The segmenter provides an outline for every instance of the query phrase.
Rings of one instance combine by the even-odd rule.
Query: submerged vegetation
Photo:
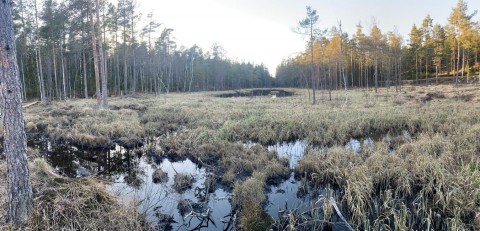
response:
[[[350,99],[348,105],[343,102],[343,92],[333,92],[333,99],[313,106],[308,104],[307,90],[288,89],[296,94],[289,97],[275,98],[271,96],[220,98],[211,93],[170,94],[166,97],[139,96],[134,98],[111,98],[110,109],[92,110],[95,102],[84,100],[52,103],[48,106],[34,105],[26,108],[27,134],[43,133],[53,142],[69,143],[91,148],[106,147],[115,143],[129,147],[142,146],[143,153],[156,158],[184,159],[188,158],[208,172],[204,184],[206,193],[214,191],[216,187],[225,187],[232,192],[231,203],[234,215],[239,216],[234,225],[245,230],[289,227],[300,230],[309,229],[321,230],[331,223],[341,222],[332,207],[334,201],[349,224],[355,229],[363,230],[380,229],[396,229],[475,230],[480,228],[480,147],[479,93],[475,86],[406,87],[398,93],[382,89],[378,94],[362,89],[349,91]],[[56,175],[53,170],[42,170],[43,162],[35,161],[32,166],[36,208],[40,205],[46,209],[35,211],[31,224],[32,229],[54,229],[59,226],[83,229],[95,229],[91,220],[123,230],[145,228],[146,220],[141,216],[114,219],[110,216],[128,216],[116,210],[117,203],[94,178],[67,179]],[[309,146],[293,170],[295,177],[303,182],[297,195],[328,188],[328,193],[319,195],[310,211],[281,210],[280,221],[275,221],[263,210],[266,206],[268,185],[277,184],[290,177],[289,160],[268,149],[266,145],[304,139]],[[191,187],[194,179],[190,174],[177,173],[174,178],[175,189],[180,193]],[[370,138],[375,145],[357,152],[344,146],[352,138]],[[168,176],[164,170],[157,168],[150,178],[159,183],[168,181]],[[63,211],[65,218],[56,220]],[[464,100],[466,94],[470,100]]]

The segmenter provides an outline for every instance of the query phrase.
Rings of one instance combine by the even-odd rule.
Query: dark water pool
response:
[[[214,96],[222,98],[244,97],[251,97],[266,96],[270,96],[275,98],[278,97],[287,97],[292,96],[295,94],[293,92],[285,91],[287,90],[277,89],[254,89],[252,90],[237,90],[219,94],[214,95]]]
[[[152,220],[159,230],[232,230],[232,222],[231,192],[227,189],[220,187],[209,193],[205,189],[204,183],[209,173],[204,168],[200,168],[188,158],[178,160],[150,156],[142,149],[130,150],[117,145],[111,149],[95,150],[87,150],[70,145],[58,144],[53,144],[44,137],[40,136],[30,137],[28,143],[29,147],[39,150],[40,154],[56,169],[58,173],[67,177],[74,178],[96,175],[108,179],[111,183],[106,187],[123,203],[128,204],[132,203],[139,204],[140,212],[145,214]],[[306,212],[313,206],[318,206],[318,198],[325,194],[324,189],[313,189],[305,190],[305,184],[295,179],[292,172],[291,177],[277,185],[268,186],[266,193],[268,200],[264,209],[275,219],[279,219],[279,211],[295,210],[301,213]],[[275,150],[279,155],[288,157],[292,169],[304,153],[308,145],[305,141],[297,141],[292,143],[279,144],[266,147],[270,150]],[[192,187],[180,193],[173,188],[174,178],[176,173],[190,174],[194,179]],[[168,175],[168,179],[163,183],[153,183],[152,175],[156,169],[161,169]],[[338,226],[334,226],[334,230],[342,230]]]

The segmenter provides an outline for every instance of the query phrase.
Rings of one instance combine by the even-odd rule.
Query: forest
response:
[[[326,30],[315,28],[313,40],[304,52],[293,57],[285,60],[277,68],[276,81],[280,86],[297,87],[307,87],[310,82],[310,57],[313,57],[314,75],[316,79],[317,89],[338,89],[343,87],[341,73],[343,67],[348,87],[371,87],[377,85],[383,87],[397,86],[403,83],[427,84],[438,84],[441,77],[453,77],[455,81],[449,80],[449,82],[461,81],[467,83],[473,81],[472,77],[479,73],[480,26],[478,22],[471,20],[477,11],[470,12],[466,2],[460,0],[448,17],[448,22],[445,26],[437,23],[428,15],[417,25],[413,25],[407,38],[396,31],[382,32],[374,20],[370,28],[364,28],[360,23],[356,25],[356,31],[352,34],[344,33],[338,25]]]
[[[291,22],[290,32],[305,44],[300,51],[284,58],[273,73],[268,65],[234,59],[218,41],[206,49],[198,45],[186,47],[177,41],[174,28],[155,20],[153,13],[143,13],[135,0],[2,0],[0,4],[0,93],[1,97],[0,156],[0,230],[203,230],[214,231],[445,230],[480,230],[480,65],[479,61],[480,25],[476,9],[469,9],[467,1],[457,0],[443,24],[437,23],[428,14],[404,36],[396,29],[386,32],[379,29],[381,20],[357,24],[353,34],[349,34],[341,20],[335,25],[324,25],[316,8],[301,5],[303,17]],[[237,11],[243,10],[238,5],[225,1]]]
[[[41,98],[42,102],[100,95],[97,91],[97,77],[100,86],[104,81],[109,95],[134,95],[138,93],[184,92],[218,90],[242,88],[267,87],[274,85],[274,80],[267,70],[265,66],[231,60],[225,57],[225,51],[220,44],[214,43],[209,51],[205,51],[197,46],[187,47],[177,44],[173,38],[174,28],[170,28],[152,19],[152,14],[144,15],[138,11],[133,0],[123,0],[116,2],[100,1],[96,2],[83,0],[58,2],[53,0],[41,1],[23,0],[14,2],[13,11],[19,65],[22,78],[24,98]],[[100,77],[95,76],[99,67]]]
[[[189,48],[177,44],[173,38],[174,29],[152,19],[152,14],[142,15],[132,0],[114,2],[100,1],[96,3],[82,0],[58,2],[51,0],[42,1],[22,0],[13,5],[18,57],[23,86],[23,98],[40,98],[44,101],[83,97],[88,98],[99,94],[96,89],[95,58],[94,52],[102,52],[105,80],[100,76],[100,82],[106,81],[108,95],[134,95],[138,92],[146,93],[204,91],[279,86],[309,88],[312,84],[310,78],[314,76],[317,89],[337,89],[342,86],[341,69],[343,69],[348,87],[397,86],[402,83],[436,83],[444,77],[453,77],[455,81],[473,82],[472,77],[479,73],[480,28],[478,22],[471,21],[476,12],[470,12],[466,2],[460,1],[448,17],[448,25],[439,25],[428,14],[418,25],[413,25],[407,38],[395,31],[382,32],[373,21],[371,28],[364,28],[358,23],[354,34],[343,33],[338,25],[323,29],[314,24],[312,40],[308,42],[305,51],[284,61],[277,67],[275,79],[264,65],[229,60],[220,44],[214,43],[208,52],[195,45]],[[96,36],[97,51],[93,50],[92,34]],[[313,59],[314,73],[310,72],[310,55]]]

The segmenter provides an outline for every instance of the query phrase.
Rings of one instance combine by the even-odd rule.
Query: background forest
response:
[[[371,87],[377,78],[379,86],[396,86],[405,81],[417,83],[438,83],[438,77],[451,76],[457,81],[470,82],[479,71],[480,27],[478,22],[471,21],[476,12],[470,12],[466,2],[460,0],[452,9],[447,25],[440,25],[427,15],[423,21],[413,26],[407,38],[394,31],[382,32],[374,21],[370,28],[365,28],[359,23],[354,34],[343,33],[337,25],[327,30],[314,28],[314,33],[305,50],[283,61],[277,68],[275,79],[264,65],[240,62],[227,58],[225,50],[217,43],[213,44],[210,50],[206,51],[197,46],[185,47],[177,44],[173,36],[174,29],[153,20],[152,14],[141,14],[133,0],[104,1],[72,0],[65,1],[43,0],[20,0],[14,6],[14,18],[16,25],[18,61],[20,67],[24,98],[41,98],[44,103],[50,100],[95,96],[100,94],[101,76],[104,71],[109,95],[133,95],[137,93],[184,92],[279,86],[286,87],[311,87],[312,82],[316,84],[316,89],[337,89],[343,85],[340,75],[343,66],[348,87]],[[95,73],[95,56],[101,57],[100,52],[103,58],[98,82]],[[314,77],[317,81],[311,80],[310,59],[313,51]],[[93,34],[97,41],[93,50]]]

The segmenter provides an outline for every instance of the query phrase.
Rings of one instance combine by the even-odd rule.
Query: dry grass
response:
[[[257,205],[261,205],[265,202],[266,198],[264,191],[265,191],[265,176],[261,173],[255,173],[254,175],[243,182],[236,182],[233,192],[232,204],[235,208],[244,209],[246,202],[252,203]]]
[[[480,158],[477,151],[478,145],[474,142],[468,142],[470,132],[464,135],[452,136],[419,134],[416,140],[411,143],[406,143],[400,146],[394,154],[389,153],[380,145],[369,155],[358,156],[341,148],[335,148],[326,153],[312,151],[301,160],[295,169],[297,174],[308,176],[317,185],[329,184],[334,185],[344,193],[343,198],[351,222],[357,225],[357,229],[389,229],[389,227],[408,227],[408,229],[426,229],[430,227],[436,230],[468,229],[472,230],[480,228],[476,222],[480,207]],[[461,145],[455,144],[461,141]]]
[[[162,169],[157,169],[153,172],[152,177],[152,179],[154,183],[166,183],[168,180],[168,173],[163,171]]]
[[[240,222],[239,226],[241,230],[256,231],[261,231],[270,230],[271,226],[274,222],[273,218],[265,212],[259,204],[254,203],[250,201],[247,201],[245,208],[240,214]]]
[[[188,189],[192,187],[193,181],[193,177],[191,174],[177,173],[176,173],[174,177],[174,184],[173,186],[176,191],[180,193],[182,193]]]
[[[149,230],[146,220],[136,211],[136,206],[126,206],[118,204],[113,196],[96,180],[91,178],[81,179],[68,179],[57,175],[45,161],[41,159],[35,159],[30,164],[30,176],[34,193],[34,209],[26,230]],[[5,203],[4,190],[6,187],[5,164],[2,160],[0,164],[1,177],[0,186],[0,193],[2,200],[2,220],[0,220],[0,228],[3,230],[10,229],[3,219],[5,214]]]
[[[263,195],[263,185],[289,174],[288,162],[261,146],[245,147],[241,142],[256,142],[262,145],[303,139],[312,145],[326,146],[331,149],[322,152],[310,150],[295,170],[298,176],[303,176],[316,185],[328,184],[343,192],[343,207],[349,220],[356,228],[365,230],[376,229],[480,229],[480,172],[479,167],[480,137],[480,88],[473,85],[404,86],[401,92],[381,88],[377,95],[372,90],[358,89],[349,91],[349,104],[343,104],[343,91],[333,91],[333,101],[328,101],[325,92],[319,91],[318,105],[309,105],[307,90],[292,89],[296,96],[275,99],[268,97],[244,98],[215,98],[210,93],[170,94],[164,98],[141,96],[137,98],[112,98],[110,110],[91,110],[94,106],[94,100],[74,100],[67,102],[56,102],[48,106],[34,105],[27,108],[25,113],[28,130],[46,132],[52,140],[61,140],[92,147],[100,146],[114,142],[132,145],[143,141],[148,136],[162,136],[152,146],[152,151],[159,155],[174,156],[185,156],[213,171],[221,182],[234,187],[235,206],[244,207],[247,199],[244,192],[256,191]],[[359,156],[343,149],[343,145],[352,137],[378,137],[388,133],[393,139],[394,153],[388,153],[388,145],[378,144],[372,151],[363,151]],[[409,131],[415,137],[411,142],[396,136],[404,130]],[[260,205],[263,198],[258,196],[253,204]]]

